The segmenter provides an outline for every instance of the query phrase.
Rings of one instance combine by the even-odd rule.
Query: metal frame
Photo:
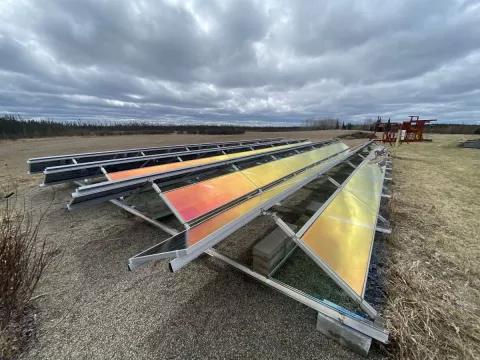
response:
[[[202,173],[206,173],[210,171],[261,158],[266,158],[273,154],[293,152],[296,149],[303,149],[321,147],[338,142],[328,140],[307,144],[299,144],[286,149],[276,149],[274,148],[270,151],[259,154],[254,154],[227,160],[224,160],[206,164],[179,169],[131,178],[128,179],[89,185],[77,188],[76,192],[72,193],[72,200],[68,206],[68,209],[79,208],[104,202],[111,199],[129,195],[139,187],[149,182],[166,181],[174,179],[185,179],[186,175]],[[86,200],[80,201],[77,200],[83,198]]]
[[[367,156],[354,170],[341,185],[339,185],[333,194],[329,198],[302,227],[296,234],[279,218],[274,214],[270,214],[277,224],[296,244],[300,248],[333,280],[369,315],[373,317],[377,316],[376,310],[364,300],[365,289],[368,276],[368,267],[361,296],[356,293],[342,278],[338,276],[336,272],[305,244],[302,237],[306,232],[341,191],[343,190],[350,180],[361,167],[361,166],[369,161],[371,157]],[[376,210],[372,209],[377,215],[377,222],[372,236],[374,237],[376,231],[389,232],[389,230],[377,227],[379,219],[386,221],[383,217],[380,216]],[[372,249],[373,247],[373,239],[372,237],[368,263],[370,263]],[[336,185],[339,184],[334,180],[329,178],[330,181]],[[386,172],[382,172],[382,184],[385,173]],[[378,206],[379,207],[381,199],[380,195]]]
[[[246,213],[239,218],[221,228],[192,247],[178,251],[171,251],[135,259],[135,257],[129,259],[129,268],[133,269],[151,260],[174,258],[170,263],[170,270],[175,271],[202,253],[205,253],[232,266],[246,274],[278,291],[283,294],[344,325],[383,343],[387,343],[389,335],[383,326],[378,326],[376,321],[372,322],[362,317],[325,300],[320,300],[270,277],[283,263],[288,256],[266,277],[257,273],[228,257],[210,248],[236,230],[252,220],[260,214],[269,214],[276,217],[276,215],[266,212],[266,210],[307,184],[320,177],[326,172],[370,146],[370,142],[348,150],[344,156],[321,170],[302,180],[266,202]],[[143,219],[172,235],[179,235],[178,231],[154,220],[150,219],[128,205],[119,200],[114,199],[109,201]],[[151,187],[165,200],[159,187],[152,181]],[[292,254],[300,244],[297,244],[288,254]],[[285,223],[290,235],[295,234]],[[372,314],[371,310],[366,312]],[[155,248],[158,244],[150,248]]]
[[[239,229],[280,201],[284,199],[299,189],[347,159],[365,147],[370,145],[369,142],[358,147],[350,149],[344,157],[335,161],[311,175],[299,181],[295,184],[263,203],[243,214],[233,221],[227,224],[190,247],[177,250],[175,254],[175,258],[170,263],[170,269],[173,273],[203,253],[204,251],[213,246],[235,231]],[[132,260],[139,257],[140,253],[129,259],[129,264],[133,263]],[[158,248],[163,247],[159,243]]]
[[[178,234],[178,231],[168,226],[145,215],[121,199],[111,199],[109,202],[142,219],[146,221],[152,225],[173,236],[174,235]],[[80,182],[74,182],[78,184]]]
[[[139,156],[137,154],[144,156],[148,153],[161,151],[170,152],[177,149],[200,149],[210,147],[217,147],[238,144],[238,145],[277,141],[284,139],[285,138],[269,138],[267,139],[261,139],[221,142],[204,143],[183,145],[178,145],[143,148],[103,151],[97,152],[83,153],[62,155],[46,157],[33,158],[27,159],[27,164],[29,164],[29,174],[41,172],[48,166],[56,166],[68,164],[77,163],[79,159],[97,157],[101,160],[105,160],[105,156],[114,159],[119,155],[126,156]]]
[[[197,155],[196,159],[220,155],[227,155],[226,151],[230,152],[245,151],[266,148],[271,145],[278,146],[299,143],[307,141],[307,139],[298,139],[286,140],[259,143],[250,145],[241,145],[218,148],[211,148],[178,152],[139,156],[80,163],[49,167],[47,167],[43,172],[45,176],[43,183],[39,186],[45,186],[71,182],[93,178],[98,178],[104,176],[108,178],[105,173],[116,171],[122,171],[136,169],[145,167],[149,162],[162,161],[160,164],[152,163],[152,165],[161,165],[174,162],[181,162],[195,159],[189,159],[185,160],[180,157],[184,156],[189,157],[193,155]],[[100,172],[102,168],[105,170]]]
[[[253,271],[247,267],[222,254],[212,249],[207,249],[205,253],[228,264],[255,279],[267,285],[297,301],[313,309],[318,312],[331,318],[355,330],[380,341],[387,344],[389,333],[383,329],[376,327],[375,324],[363,319],[357,315],[353,316],[353,314],[345,310],[343,311],[338,307],[333,307],[326,302],[319,300],[281,282],[261,275]]]

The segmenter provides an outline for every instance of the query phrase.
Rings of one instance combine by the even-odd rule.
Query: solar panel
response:
[[[273,161],[233,173],[211,179],[164,193],[164,195],[172,206],[175,208],[185,221],[189,221],[206,214],[211,211],[227,204],[241,197],[252,193],[261,188],[279,180],[295,172],[287,168],[283,163],[283,159]],[[304,168],[316,162],[324,160],[324,157],[307,156],[308,154],[317,152],[317,150],[311,150],[302,154],[294,155],[288,158],[301,163]],[[328,150],[323,152],[324,156],[332,152],[328,149],[333,148],[333,151],[345,148],[336,144],[324,146]],[[305,163],[305,155],[311,162]]]
[[[305,144],[297,144],[287,149],[279,149],[272,148],[270,151],[258,154],[254,154],[239,158],[226,160],[183,169],[178,169],[167,172],[141,176],[126,179],[83,186],[77,189],[72,195],[72,200],[69,205],[69,208],[92,205],[130,194],[143,186],[147,183],[155,181],[184,181],[187,176],[191,178],[198,174],[202,174],[208,172],[214,172],[223,168],[230,167],[236,164],[240,164],[257,159],[266,158],[278,154],[289,153],[293,150],[305,151],[317,147],[321,147],[335,142],[331,140]]]
[[[312,218],[297,234],[302,245],[307,246],[307,254],[311,254],[321,265],[325,270],[332,271],[340,284],[350,289],[359,299],[363,298],[368,272],[371,250],[375,233],[385,171],[385,165],[373,163],[374,151],[355,169],[355,170],[324,205],[317,212]]]
[[[288,168],[294,171],[296,171],[320,159],[328,158],[327,157],[345,150],[349,147],[342,142],[338,142],[327,147],[323,147],[294,157],[282,159],[282,163]]]
[[[236,172],[230,174],[210,179],[193,185],[182,187],[178,189],[164,193],[164,195],[175,208],[185,221],[189,221],[205,214],[234,200],[253,192],[257,190],[256,186],[252,184],[244,174],[240,172]]]
[[[291,140],[283,140],[268,142],[262,142],[253,144],[218,147],[213,148],[189,151],[164,153],[152,155],[110,159],[76,164],[48,167],[44,170],[45,177],[42,185],[51,185],[88,179],[101,177],[107,179],[104,173],[111,173],[134,169],[163,164],[171,164],[171,168],[182,167],[181,162],[184,162],[200,158],[205,158],[227,154],[231,154],[252,149],[260,149],[296,143],[305,142],[307,139],[293,139]]]
[[[190,222],[191,226],[186,233],[186,240],[180,243],[176,241],[177,247],[174,251],[183,251],[187,254],[198,253],[198,249],[207,246],[209,239],[222,239],[237,228],[241,227],[244,221],[248,221],[259,215],[262,208],[267,209],[313,179],[320,174],[326,171],[360,150],[368,144],[366,144],[346,152],[342,152],[322,161],[317,159],[318,164],[313,165],[301,172],[287,178],[283,181],[261,191],[250,197],[247,197],[238,203],[234,203],[229,207],[224,208],[218,213],[212,214],[210,217],[202,219],[200,215],[205,214],[213,209],[213,206],[199,211],[195,208],[197,216],[203,220]],[[128,261],[132,269],[146,261],[139,253]],[[225,177],[219,184],[220,188],[213,190],[216,192],[229,192],[228,187],[228,183],[225,183]],[[188,198],[178,196],[179,203],[174,201],[170,204],[175,207],[188,202]],[[174,252],[169,254],[163,254],[167,257],[176,257],[178,254]],[[165,244],[161,244],[158,246],[164,248],[169,241],[168,239]],[[186,188],[195,189],[199,189],[194,185]],[[221,207],[222,202],[217,202],[215,206]],[[225,230],[228,226],[232,226],[229,232]],[[181,188],[172,192],[180,191],[185,188]]]
[[[219,147],[267,142],[282,140],[284,138],[273,138],[269,139],[262,139],[222,142],[206,143],[168,146],[118,150],[97,152],[83,153],[34,158],[27,159],[29,166],[29,174],[38,173],[43,171],[48,167],[59,166],[63,165],[81,163],[127,157],[133,157],[141,155],[146,155],[185,151],[204,149]]]
[[[110,172],[108,173],[110,180],[115,181],[133,177],[147,175],[177,169],[216,162],[216,161],[220,161],[237,158],[249,155],[265,153],[272,150],[272,146],[267,148],[256,150],[244,151],[236,153],[216,156],[174,163],[146,167],[124,171],[118,172]],[[297,145],[295,144],[284,145],[276,146],[275,149],[284,149]]]

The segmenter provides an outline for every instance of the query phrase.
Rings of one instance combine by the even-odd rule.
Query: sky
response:
[[[244,0],[159,1],[115,0],[0,0],[0,113],[20,114],[23,118],[47,118],[57,120],[144,121],[184,123],[203,121],[250,125],[271,123],[277,125],[296,124],[308,118],[336,117],[343,121],[362,122],[377,115],[394,120],[407,119],[407,115],[419,115],[423,118],[436,118],[443,122],[480,124],[480,0],[326,0],[322,1]]]

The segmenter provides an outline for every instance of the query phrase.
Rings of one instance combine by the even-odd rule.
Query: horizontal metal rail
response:
[[[292,186],[286,189],[282,192],[237,218],[236,220],[226,225],[203,239],[192,246],[187,248],[182,252],[178,252],[180,256],[170,262],[170,267],[171,271],[176,271],[198,256],[207,249],[215,245],[226,237],[246,224],[276,204],[325,173],[331,169],[344,161],[354,154],[370,144],[370,141],[363,146],[354,148],[352,152],[346,153],[344,157],[337,160],[315,173],[299,181]]]
[[[270,199],[241,215],[236,219],[210,234],[193,246],[186,248],[186,242],[180,241],[176,238],[170,238],[140,253],[129,259],[129,267],[131,270],[149,261],[162,258],[171,257],[177,257],[169,263],[171,271],[176,271],[197,257],[204,251],[213,246],[235,231],[239,229],[273,206],[331,169],[371,144],[369,142],[346,151],[344,156],[333,162],[317,172],[301,180]],[[168,249],[170,254],[164,254],[164,249]]]
[[[267,139],[262,139],[220,142],[180,145],[165,146],[155,147],[105,151],[85,153],[71,154],[45,157],[33,158],[28,159],[29,169],[30,174],[42,172],[48,167],[104,160],[119,158],[142,156],[156,154],[213,148],[217,148],[229,146],[268,142],[281,140],[284,138],[271,138]]]
[[[290,140],[283,140],[253,144],[240,145],[217,148],[213,148],[152,155],[131,157],[98,161],[49,167],[44,170],[45,177],[42,186],[71,182],[99,177],[105,177],[102,168],[108,173],[135,169],[148,166],[159,165],[176,162],[185,161],[238,152],[254,150],[271,147],[305,142],[308,139],[294,139]]]
[[[388,342],[389,333],[383,329],[379,329],[371,322],[366,319],[362,319],[358,316],[354,316],[347,311],[340,311],[340,308],[331,306],[328,302],[321,301],[276,280],[270,279],[255,272],[245,266],[222,254],[212,249],[207,249],[205,253],[228,264],[255,279],[271,287],[289,297],[313,309],[318,312],[331,318],[347,326],[368,336],[378,340],[384,343]]]
[[[259,154],[248,155],[234,159],[220,161],[212,163],[155,174],[136,177],[128,179],[102,183],[85,186],[78,188],[72,195],[72,200],[68,206],[71,209],[82,207],[89,206],[107,201],[111,199],[129,195],[134,192],[137,188],[149,182],[164,182],[178,180],[184,181],[186,176],[195,176],[230,166],[258,159],[267,158],[274,154],[282,154],[289,153],[296,150],[309,149],[313,149],[337,142],[339,140],[327,140],[314,143],[301,144],[285,149],[279,149],[275,150],[274,148],[270,151]]]

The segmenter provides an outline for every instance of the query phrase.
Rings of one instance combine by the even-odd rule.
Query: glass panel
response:
[[[234,159],[239,157],[262,153],[267,152],[274,150],[286,149],[291,147],[301,145],[297,143],[298,144],[291,144],[273,147],[270,147],[262,149],[250,151],[238,152],[240,153],[227,154],[228,158]],[[311,142],[309,142],[304,142],[300,144],[307,144]]]
[[[346,222],[339,219],[330,218],[322,214],[309,229],[304,235],[302,239],[311,250],[316,254],[348,284],[358,295],[362,296],[368,265],[374,230]]]
[[[283,164],[294,172],[307,166],[311,164],[319,161],[339,152],[348,148],[349,147],[342,143],[336,143],[317,149],[313,150],[300,154],[291,157],[285,158],[281,160]]]
[[[198,159],[182,162],[178,162],[147,167],[129,170],[109,173],[110,179],[114,181],[133,177],[163,172],[169,171],[190,166],[195,166],[213,162],[218,161],[229,160],[228,156],[224,155],[220,155],[213,157]]]
[[[242,170],[243,174],[258,187],[263,187],[277,180],[290,174],[292,171],[285,167],[280,160],[271,162]]]
[[[257,189],[241,172],[236,172],[230,174],[214,178],[198,183],[167,192],[163,194],[177,210],[186,222],[190,221],[249,193]]]
[[[250,150],[232,154],[209,157],[181,162],[178,162],[153,166],[123,171],[109,173],[110,179],[114,181],[133,177],[169,171],[176,169],[184,168],[192,166],[196,166],[240,157],[281,149],[287,148],[299,145],[300,144],[289,144],[280,146],[272,147],[256,150]]]
[[[291,187],[303,179],[314,173],[319,171],[326,164],[322,164],[299,174],[294,177],[275,186],[254,197],[245,201],[238,205],[228,209],[212,218],[205,221],[193,227],[189,230],[188,241],[188,246],[191,246],[208,236],[252,209],[262,204]]]
[[[324,217],[332,217],[342,219],[356,224],[373,227],[376,225],[377,213],[361,201],[355,196],[346,190],[342,190],[332,201],[323,212],[321,216]]]

